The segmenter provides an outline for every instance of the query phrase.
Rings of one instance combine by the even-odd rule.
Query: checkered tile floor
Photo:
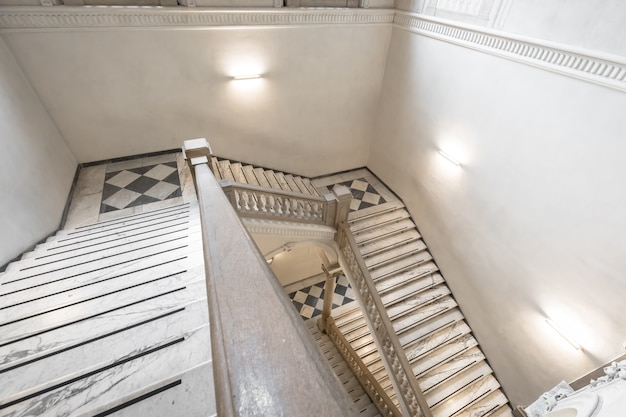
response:
[[[304,319],[308,319],[319,315],[322,313],[324,298],[324,292],[325,281],[321,281],[311,286],[303,288],[292,293],[288,294],[297,310]],[[334,295],[332,308],[336,308],[355,300],[354,292],[345,276],[342,275],[337,278]]]
[[[176,161],[106,173],[100,213],[114,211],[182,196],[179,176]]]
[[[349,188],[353,196],[353,199],[350,206],[350,210],[354,211],[363,209],[387,202],[380,193],[363,178],[359,179],[351,180],[338,183]]]

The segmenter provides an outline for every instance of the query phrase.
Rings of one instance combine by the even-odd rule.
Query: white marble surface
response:
[[[95,165],[97,166],[85,167],[80,170],[73,196],[75,197],[101,193],[103,189],[106,171],[106,165]]]
[[[410,361],[425,354],[439,346],[447,342],[464,335],[470,333],[471,330],[464,321],[458,321],[453,324],[431,334],[413,343],[404,346],[407,357]]]

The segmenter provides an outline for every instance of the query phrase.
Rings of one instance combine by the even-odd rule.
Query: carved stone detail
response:
[[[338,24],[387,24],[393,22],[394,10],[354,9],[344,9],[298,10],[282,8],[278,10],[204,10],[191,8],[186,10],[140,9],[91,9],[83,11],[28,7],[4,7],[0,12],[0,29],[76,28],[157,27],[206,26],[289,25]]]
[[[470,27],[421,15],[403,12],[397,12],[393,23],[402,28],[431,37],[515,60],[563,74],[623,91],[626,91],[626,63],[621,57],[595,54],[537,40],[521,39],[513,35],[475,27]]]

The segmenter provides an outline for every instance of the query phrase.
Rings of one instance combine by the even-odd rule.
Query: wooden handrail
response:
[[[336,240],[343,259],[340,258],[345,273],[350,275],[356,286],[363,304],[362,309],[372,326],[372,334],[378,341],[385,364],[388,368],[388,373],[394,384],[403,415],[415,417],[432,417],[432,413],[413,373],[410,364],[395,332],[366,265],[358,250],[358,246],[351,233],[348,225],[345,223],[340,225]]]
[[[348,395],[332,372],[287,296],[230,204],[208,166],[208,143],[196,140],[185,144],[185,153],[193,169],[197,192],[201,220],[210,326],[217,413],[220,417],[267,416],[358,416],[357,411]]]

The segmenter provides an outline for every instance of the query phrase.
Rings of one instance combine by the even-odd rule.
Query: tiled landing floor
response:
[[[356,170],[312,180],[313,184],[322,195],[331,192],[334,185],[338,184],[343,185],[349,188],[353,197],[350,207],[350,211],[356,211],[398,199],[388,188],[369,171],[365,169]]]
[[[322,313],[325,293],[324,289],[325,283],[325,279],[312,285],[301,288],[288,294],[296,309],[304,319],[309,319],[317,316]],[[355,300],[354,292],[346,277],[342,275],[337,278],[333,298],[333,309],[339,307]]]
[[[162,155],[143,157],[117,162],[108,163],[82,168],[72,198],[65,225],[66,228],[72,228],[165,207],[182,204],[196,199],[195,191],[190,173],[181,153],[169,153]]]

